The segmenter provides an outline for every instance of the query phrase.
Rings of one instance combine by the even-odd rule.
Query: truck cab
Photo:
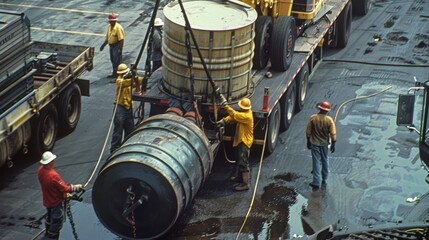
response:
[[[429,162],[429,98],[428,94],[429,86],[429,81],[423,82],[416,82],[414,87],[409,88],[408,93],[406,94],[399,95],[398,99],[397,118],[397,126],[405,126],[411,131],[416,131],[419,135],[419,154],[421,159],[425,166],[425,169],[428,170]],[[417,93],[420,91],[423,91],[422,112],[420,118],[420,126],[416,127],[413,123],[414,112]],[[426,182],[429,183],[429,173],[426,178]]]

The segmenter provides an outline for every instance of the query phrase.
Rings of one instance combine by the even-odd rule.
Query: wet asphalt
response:
[[[253,191],[236,193],[232,189],[232,185],[227,179],[231,167],[220,151],[211,174],[191,205],[178,220],[165,239],[236,239],[237,235],[241,239],[288,239],[308,235],[329,224],[335,224],[338,229],[348,229],[407,221],[406,216],[416,203],[410,203],[405,200],[410,197],[420,197],[429,191],[424,179],[427,173],[422,167],[418,154],[418,135],[396,125],[396,105],[398,94],[404,94],[414,83],[414,77],[420,81],[429,80],[429,20],[428,15],[429,3],[417,0],[397,1],[378,0],[373,2],[371,11],[364,17],[354,17],[352,31],[347,48],[341,50],[331,49],[324,52],[324,61],[314,73],[310,81],[310,87],[304,109],[295,115],[291,127],[280,135],[280,140],[275,152],[260,161],[261,147],[252,149],[251,164],[252,188],[260,174],[255,196],[249,216],[245,217],[251,203]],[[32,21],[32,40],[78,45],[94,46],[96,50],[94,69],[82,77],[91,80],[91,96],[83,98],[81,118],[77,128],[72,134],[59,138],[53,150],[59,157],[55,167],[68,183],[85,183],[91,174],[98,159],[104,160],[107,156],[110,138],[107,134],[113,107],[114,86],[107,77],[111,68],[107,50],[99,52],[107,22],[108,12],[119,12],[119,22],[124,26],[126,34],[124,57],[125,63],[133,63],[140,49],[153,6],[152,1],[53,1],[26,0],[18,2],[1,0],[0,9],[24,11]],[[36,222],[44,213],[40,189],[37,179],[38,159],[19,155],[14,158],[14,168],[0,168],[0,239],[31,239],[44,227]],[[312,191],[308,184],[311,180],[311,156],[305,145],[305,129],[308,117],[317,111],[314,106],[322,100],[329,100],[332,104],[331,116],[336,118],[338,136],[336,153],[330,154],[331,171],[327,187],[318,191]],[[91,202],[91,191],[92,181],[88,185],[83,202],[75,202],[72,207],[77,233],[80,239],[120,239],[103,227],[94,214]],[[65,222],[61,239],[73,239],[70,223]],[[417,126],[422,98],[418,97],[414,119]],[[106,137],[108,137],[106,151],[101,154]],[[370,96],[344,104],[348,100],[365,96]],[[81,32],[86,34],[56,31],[51,29]],[[73,9],[86,10],[72,13]]]

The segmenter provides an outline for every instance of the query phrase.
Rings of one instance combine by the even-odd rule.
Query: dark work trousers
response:
[[[114,119],[114,127],[111,144],[110,153],[114,152],[122,144],[123,134],[125,134],[125,137],[129,135],[132,131],[134,128],[133,109],[128,110],[124,107],[118,104],[116,111],[116,113]]]
[[[249,159],[250,149],[242,142],[240,142],[238,146],[235,147],[236,159],[237,163],[235,164],[238,166],[238,170],[241,172],[248,172],[250,171],[249,164]]]
[[[121,65],[122,61],[122,50],[121,45],[119,42],[111,45],[110,46],[110,58],[112,65],[112,75],[115,76],[117,75],[117,70],[120,63]]]
[[[53,208],[47,208],[47,216],[45,220],[45,228],[46,226],[45,236],[50,239],[59,239],[60,230],[61,230],[64,220],[63,203],[62,201],[59,205]]]
[[[152,72],[155,72],[158,68],[162,66],[162,60],[157,60],[159,61],[152,61]]]

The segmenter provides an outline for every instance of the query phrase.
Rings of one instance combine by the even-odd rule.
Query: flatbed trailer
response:
[[[6,163],[9,167],[13,166],[12,157],[21,149],[25,154],[29,152],[38,157],[45,151],[53,149],[58,132],[62,134],[67,134],[74,130],[79,120],[81,107],[81,95],[89,96],[89,81],[79,78],[85,71],[93,69],[94,48],[90,47],[65,45],[45,42],[30,41],[20,46],[10,54],[15,54],[20,49],[25,49],[26,53],[24,73],[22,77],[14,81],[6,88],[5,92],[23,78],[31,91],[27,91],[23,96],[16,99],[0,112],[0,167]],[[11,15],[21,19],[25,28],[29,22],[23,13],[2,12],[0,14]]]
[[[268,154],[275,150],[280,130],[286,130],[289,126],[294,113],[301,110],[306,98],[309,77],[317,68],[323,57],[323,49],[328,46],[336,46],[337,39],[342,37],[347,42],[351,27],[352,0],[327,0],[321,11],[324,15],[319,18],[317,22],[310,23],[303,34],[296,39],[293,58],[289,69],[283,72],[275,71],[270,68],[270,64],[262,70],[256,70],[252,69],[252,90],[248,96],[252,102],[252,110],[254,114],[255,122],[255,137],[254,144],[264,144],[265,123],[268,123],[268,131],[266,143]],[[133,94],[133,99],[142,103],[141,106],[144,107],[144,103],[149,103],[151,108],[149,112],[150,116],[164,112],[169,107],[168,104],[171,95],[162,89],[162,82],[160,74],[155,74],[148,82],[147,91],[142,94]],[[200,113],[205,121],[205,126],[213,126],[213,107],[212,103],[202,103]],[[234,133],[234,129],[227,129],[223,139],[231,141]],[[229,102],[233,108],[238,109],[236,102]],[[224,116],[221,110],[220,116]],[[214,134],[208,134],[208,136],[214,136]],[[359,2],[359,7],[363,7]],[[205,132],[210,132],[207,128]],[[211,119],[211,123],[207,122]]]

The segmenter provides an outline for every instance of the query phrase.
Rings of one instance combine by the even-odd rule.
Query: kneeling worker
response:
[[[239,170],[234,172],[231,178],[232,181],[236,181],[242,177],[242,182],[237,186],[235,188],[236,191],[242,191],[250,189],[250,176],[249,159],[250,149],[252,145],[254,137],[254,133],[253,129],[254,125],[253,113],[251,110],[251,103],[250,99],[246,98],[241,99],[238,103],[241,111],[236,111],[228,105],[226,100],[221,94],[221,105],[225,105],[224,106],[229,116],[226,117],[217,122],[218,127],[226,125],[224,124],[236,123],[236,129],[234,138],[233,142],[233,146],[235,150],[236,163],[235,169]],[[239,174],[240,171],[241,177]]]

